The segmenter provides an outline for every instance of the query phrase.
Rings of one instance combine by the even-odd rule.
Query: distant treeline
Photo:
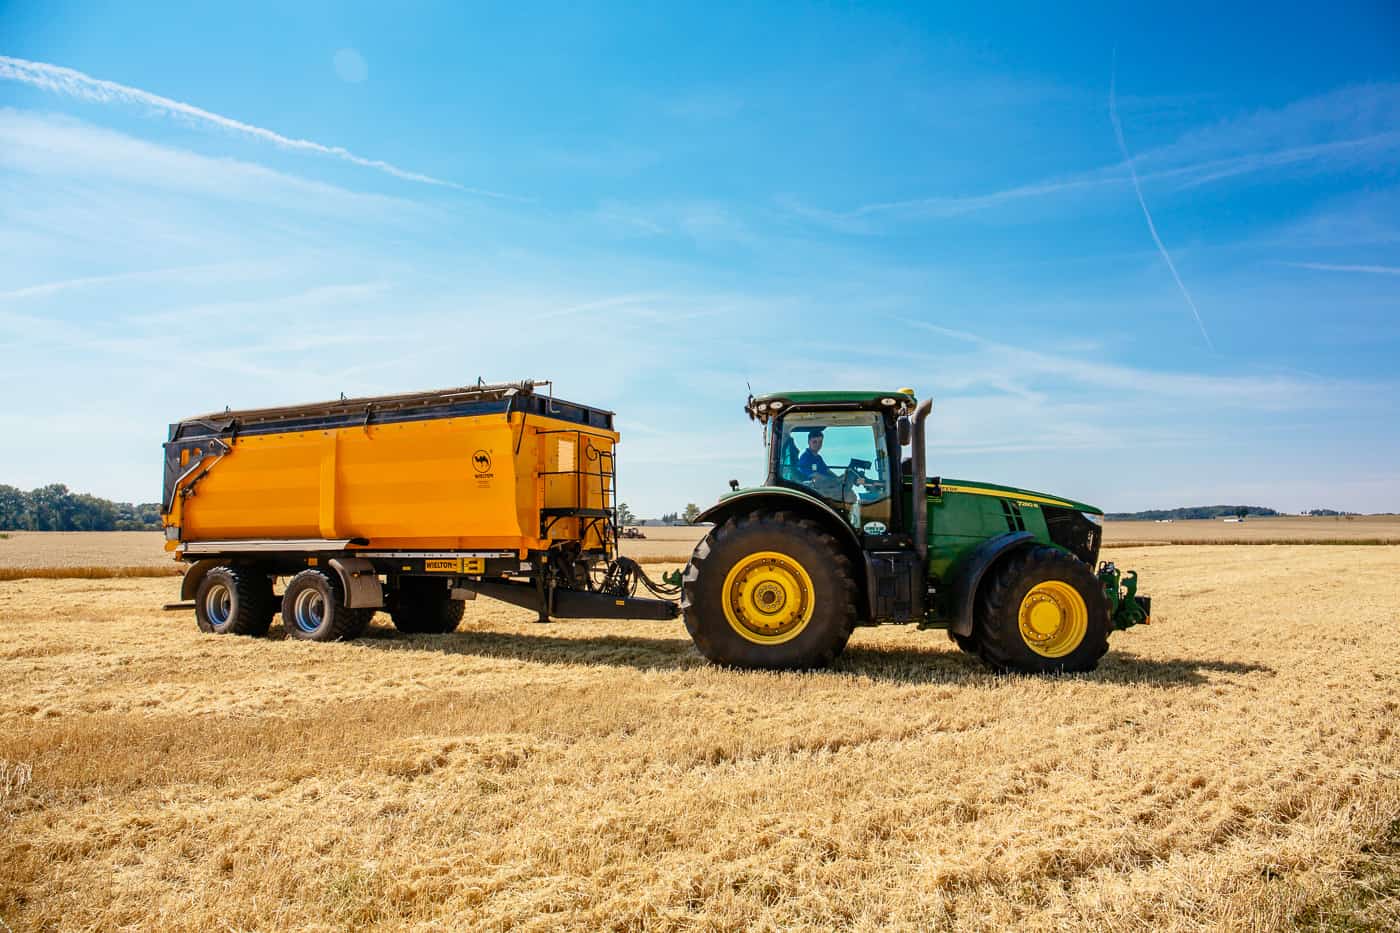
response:
[[[1211,519],[1227,517],[1260,516],[1274,516],[1280,514],[1272,509],[1255,506],[1231,505],[1212,505],[1159,510],[1150,510],[1128,513],[1107,513],[1107,519],[1115,521],[1158,520],[1169,519],[1174,520]]]
[[[85,494],[74,494],[63,484],[52,484],[26,492],[12,486],[0,484],[0,531],[113,531],[160,530],[159,504],[153,503],[136,504],[112,501]]]

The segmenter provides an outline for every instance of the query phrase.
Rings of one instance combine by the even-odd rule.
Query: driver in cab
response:
[[[836,475],[829,468],[820,454],[824,440],[822,428],[815,428],[809,432],[807,449],[802,452],[797,462],[797,471],[801,480],[809,481],[818,476],[833,477]]]

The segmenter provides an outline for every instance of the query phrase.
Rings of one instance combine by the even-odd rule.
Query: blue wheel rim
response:
[[[326,616],[326,601],[324,595],[314,588],[307,588],[296,595],[293,607],[293,622],[299,630],[308,633],[315,633],[324,625]]]

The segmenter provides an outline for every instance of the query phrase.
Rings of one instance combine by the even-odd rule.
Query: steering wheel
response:
[[[858,501],[858,495],[855,490],[856,485],[866,485],[870,482],[865,478],[864,471],[872,465],[867,461],[853,460],[845,466],[828,474],[814,473],[807,484],[825,498],[850,503]]]

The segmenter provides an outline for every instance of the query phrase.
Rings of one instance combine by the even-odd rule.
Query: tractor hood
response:
[[[1097,515],[1103,515],[1103,511],[1095,506],[1062,497],[1021,488],[975,481],[947,478],[930,480],[928,484],[931,492],[936,488],[944,494],[956,493],[1018,499],[1042,505],[1056,506]]]

